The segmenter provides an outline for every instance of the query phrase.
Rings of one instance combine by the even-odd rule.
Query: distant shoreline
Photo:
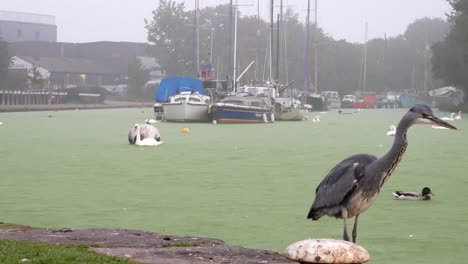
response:
[[[154,103],[150,102],[131,102],[109,101],[105,101],[104,104],[63,104],[41,105],[0,105],[0,112],[17,112],[40,111],[49,111],[72,110],[77,110],[105,109],[124,108],[143,108],[152,107]]]

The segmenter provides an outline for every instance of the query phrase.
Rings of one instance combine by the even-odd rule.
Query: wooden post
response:
[[[2,96],[2,105],[6,104],[5,103],[5,95],[4,91],[0,91],[0,93]]]
[[[15,105],[18,105],[19,103],[19,101],[20,91],[15,91]]]

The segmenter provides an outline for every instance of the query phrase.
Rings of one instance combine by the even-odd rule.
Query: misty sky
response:
[[[55,15],[58,28],[58,40],[65,42],[86,42],[106,40],[111,41],[122,41],[145,42],[147,38],[143,20],[151,17],[151,11],[157,7],[159,0],[81,0],[77,1],[63,0],[2,0],[1,10],[46,14]],[[318,0],[318,17],[319,25],[330,35],[336,39],[344,39],[354,42],[362,42],[364,38],[364,23],[368,20],[369,28],[368,38],[383,37],[385,32],[388,36],[393,36],[403,33],[409,23],[420,17],[436,17],[445,18],[445,14],[450,11],[450,7],[446,0]],[[307,0],[283,0],[284,5],[288,5],[299,13],[303,21],[306,13]],[[241,13],[255,15],[257,11],[257,0],[238,0]],[[265,19],[269,19],[269,6],[270,0],[260,0],[260,15]],[[200,0],[200,7],[229,3],[229,0]],[[195,0],[176,0],[184,3],[188,9],[193,9]],[[312,7],[314,0],[310,0]],[[280,0],[274,0],[279,4]]]

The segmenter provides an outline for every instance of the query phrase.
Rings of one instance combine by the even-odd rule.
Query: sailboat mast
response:
[[[318,55],[317,51],[318,45],[318,33],[317,35],[318,27],[318,23],[317,25],[318,19],[317,4],[317,0],[315,0],[315,5],[314,10],[315,14],[314,31],[314,76],[314,84],[315,92],[318,93]]]
[[[210,47],[210,64],[213,64],[213,45],[214,33],[214,29],[212,26],[211,31],[211,37],[210,42],[211,40]]]
[[[199,18],[198,20],[199,13],[198,15],[199,9],[199,0],[195,0],[195,23],[196,41],[196,65],[197,73],[198,75],[200,71],[199,66],[200,68],[199,53]]]
[[[306,25],[305,34],[305,39],[304,58],[304,79],[303,88],[308,91],[308,57],[309,41],[310,13],[310,0],[308,0],[307,9]]]
[[[269,80],[271,83],[272,79],[272,71],[273,67],[272,63],[273,51],[273,22],[274,0],[271,0],[270,7],[270,41],[269,60]]]
[[[277,17],[277,39],[276,56],[276,69],[275,80],[276,84],[279,84],[279,74],[280,56],[280,14],[278,14]]]
[[[234,12],[234,42],[233,61],[233,91],[236,92],[237,92],[236,76],[236,70],[237,56],[236,52],[237,46],[237,30],[238,10],[238,0],[235,1]]]
[[[366,20],[365,27],[365,36],[364,53],[364,60],[363,77],[363,90],[366,91],[367,72],[367,45],[368,25]]]
[[[229,26],[228,37],[228,41],[227,46],[229,47],[228,52],[228,58],[227,77],[229,80],[229,74],[232,74],[233,69],[231,68],[233,56],[233,43],[232,39],[233,33],[233,0],[230,0],[229,11],[229,18],[228,22]],[[233,89],[235,88],[233,87],[232,87]]]
[[[257,37],[257,42],[256,59],[255,76],[255,80],[258,80],[258,78],[260,67],[260,58],[259,60],[260,54],[260,18],[259,14],[260,6],[259,8],[260,3],[258,2],[261,0],[257,0],[257,33],[256,31]]]

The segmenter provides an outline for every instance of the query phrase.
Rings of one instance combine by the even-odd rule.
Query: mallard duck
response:
[[[429,200],[431,199],[430,195],[434,195],[429,187],[424,187],[421,193],[413,192],[396,191],[392,194],[394,195],[396,199],[401,200]]]

